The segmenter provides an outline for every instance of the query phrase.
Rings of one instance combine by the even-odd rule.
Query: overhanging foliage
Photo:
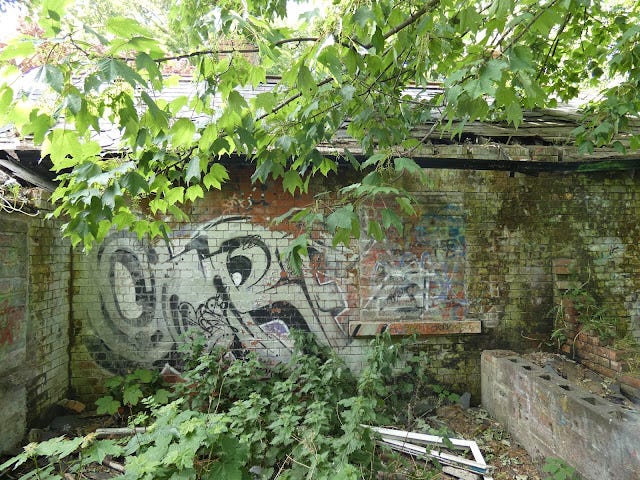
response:
[[[428,120],[455,136],[467,121],[504,121],[518,128],[525,109],[552,107],[562,101],[576,100],[581,91],[592,91],[595,100],[585,105],[585,116],[573,135],[583,153],[608,144],[623,152],[640,148],[639,135],[618,136],[640,112],[640,6],[633,1],[547,0],[461,0],[332,2],[323,14],[296,29],[281,25],[287,7],[283,0],[247,3],[186,0],[173,5],[164,28],[121,16],[108,17],[99,25],[85,23],[82,16],[65,16],[66,0],[41,0],[31,4],[38,27],[15,39],[0,52],[4,82],[0,88],[0,124],[11,123],[22,136],[31,136],[60,174],[54,215],[66,218],[64,233],[87,247],[103,239],[111,227],[132,229],[140,235],[167,235],[164,214],[184,220],[183,205],[204,196],[207,189],[220,188],[230,175],[220,159],[232,155],[244,155],[256,164],[254,180],[281,179],[284,190],[294,195],[307,190],[311,176],[337,172],[337,158],[324,155],[318,145],[331,145],[336,131],[345,127],[364,156],[356,158],[347,148],[336,151],[353,170],[364,170],[362,181],[345,187],[329,211],[314,205],[292,216],[309,227],[323,221],[338,244],[361,234],[355,205],[382,194],[398,199],[367,225],[367,233],[380,238],[385,228],[400,227],[399,213],[413,214],[412,198],[396,183],[404,175],[424,176],[410,153],[422,145],[410,132]],[[173,81],[164,73],[186,63],[193,76],[194,90],[167,102],[160,93]],[[118,128],[120,157],[105,157],[96,137],[107,124]],[[443,87],[436,95],[406,94],[407,86],[428,89],[436,81]],[[142,218],[132,206],[132,200],[145,196],[151,215]],[[260,90],[270,72],[280,75],[273,88]],[[249,86],[259,90],[251,99],[238,93]],[[290,251],[296,259],[305,250],[303,241]],[[28,95],[33,85],[44,90],[40,96]]]

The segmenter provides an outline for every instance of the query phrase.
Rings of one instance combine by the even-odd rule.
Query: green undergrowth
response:
[[[0,471],[31,465],[33,469],[22,478],[63,478],[66,472],[78,478],[92,465],[108,456],[125,465],[127,479],[333,479],[375,479],[388,472],[402,472],[408,478],[435,478],[439,471],[435,465],[414,462],[379,448],[366,424],[381,425],[418,420],[413,407],[424,391],[433,389],[424,372],[425,355],[402,355],[404,344],[392,344],[388,337],[374,340],[366,363],[358,375],[354,375],[331,349],[317,344],[311,336],[295,333],[295,349],[289,362],[269,365],[251,353],[242,359],[234,359],[221,351],[207,352],[201,343],[194,345],[186,361],[185,383],[178,384],[169,395],[150,394],[144,398],[133,388],[135,375],[151,381],[142,371],[111,384],[122,396],[102,401],[101,406],[130,412],[129,425],[146,427],[146,431],[124,439],[96,439],[94,434],[70,439],[60,438],[26,446],[21,454],[0,465]],[[454,397],[441,389],[438,398],[446,399]],[[127,400],[135,400],[135,405],[127,405]]]
[[[559,348],[568,341],[572,346],[580,333],[584,332],[598,337],[605,345],[624,337],[628,334],[628,325],[612,313],[609,308],[600,304],[591,293],[584,288],[587,282],[578,286],[564,292],[562,299],[570,300],[572,307],[575,311],[580,325],[576,334],[571,338],[572,325],[567,322],[570,316],[563,300],[552,309],[554,320],[554,329],[551,336],[551,341]]]

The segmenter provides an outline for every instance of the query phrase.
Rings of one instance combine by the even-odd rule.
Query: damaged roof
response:
[[[640,154],[622,153],[610,147],[601,147],[588,154],[581,153],[573,143],[572,131],[576,128],[581,117],[577,108],[567,105],[556,109],[524,112],[524,119],[517,129],[507,124],[470,121],[458,126],[456,137],[444,131],[439,124],[436,112],[432,120],[413,130],[412,134],[421,144],[408,153],[419,165],[425,168],[488,170],[502,170],[534,174],[543,171],[568,172],[607,171],[640,168]],[[48,158],[40,159],[40,148],[32,143],[32,138],[20,138],[12,127],[0,127],[0,169],[22,183],[50,190],[55,188],[55,173],[50,170],[51,164]],[[346,149],[357,156],[362,153],[358,141],[348,136],[346,125],[333,136],[331,143],[322,144],[317,147],[325,155],[337,157]],[[182,77],[175,85],[164,89],[155,97],[170,101],[181,96],[193,96],[198,87],[190,77]],[[106,155],[120,153],[120,133],[115,125],[104,124],[97,139]],[[408,89],[406,93],[417,99],[429,99],[441,92],[440,86],[435,84],[425,88]],[[239,91],[247,101],[260,93],[271,90],[275,84],[276,79],[272,78],[258,88],[247,88]],[[195,116],[185,110],[185,116],[189,116],[196,124],[208,122],[208,118]],[[31,85],[29,95],[36,101],[40,94],[36,85]],[[241,162],[245,159],[236,155],[231,161]],[[406,156],[407,152],[399,150],[397,156]],[[218,96],[213,103],[222,102]],[[634,124],[634,129],[639,128],[639,124]]]

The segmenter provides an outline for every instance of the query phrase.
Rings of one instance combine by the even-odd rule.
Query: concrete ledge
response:
[[[386,322],[378,321],[380,322],[354,322],[350,323],[350,335],[354,337],[371,337],[386,332],[393,336],[424,335],[476,334],[474,333],[481,333],[481,321],[436,321]]]
[[[575,468],[587,480],[615,479],[620,480],[640,480],[640,412],[619,406],[567,382],[563,378],[528,361],[513,352],[495,350],[482,352],[481,369],[482,404],[491,415],[504,424],[512,435],[528,452],[536,460],[551,456],[560,457]]]

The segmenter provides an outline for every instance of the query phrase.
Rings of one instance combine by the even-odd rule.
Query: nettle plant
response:
[[[168,403],[170,393],[159,373],[146,369],[136,369],[135,371],[124,376],[115,376],[106,380],[104,384],[110,394],[102,397],[96,401],[96,414],[117,415],[124,419],[145,408],[142,400],[150,398],[153,402],[160,405]]]
[[[169,403],[162,405],[151,396],[142,402],[149,409],[131,418],[131,426],[146,426],[145,432],[120,440],[96,440],[93,434],[70,440],[60,438],[39,444],[29,444],[22,453],[0,466],[0,471],[33,462],[34,468],[26,478],[59,478],[66,473],[81,474],[93,462],[101,462],[107,455],[121,459],[126,468],[125,478],[136,479],[272,479],[372,479],[387,471],[411,471],[416,478],[431,478],[437,471],[429,466],[417,468],[407,460],[390,452],[381,456],[372,433],[364,424],[382,424],[392,420],[400,402],[410,402],[416,391],[411,382],[398,379],[409,378],[410,361],[402,368],[394,368],[402,363],[401,344],[392,344],[388,337],[374,340],[367,363],[357,377],[330,348],[318,345],[310,335],[295,333],[295,349],[289,362],[269,366],[252,353],[241,359],[233,359],[221,351],[207,352],[198,347],[186,362],[185,382],[176,386]]]

